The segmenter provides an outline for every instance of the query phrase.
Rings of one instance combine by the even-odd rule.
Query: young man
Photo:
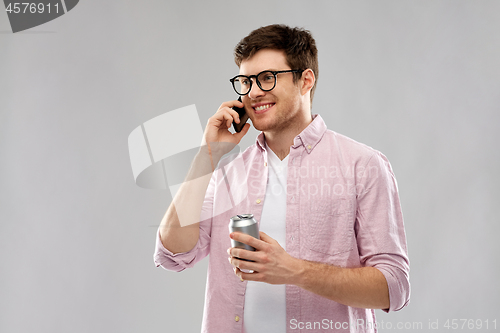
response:
[[[308,31],[281,25],[272,25],[255,30],[239,42],[235,50],[235,59],[241,73],[230,81],[243,102],[226,101],[209,120],[204,135],[205,145],[195,159],[188,178],[192,180],[183,184],[160,225],[155,256],[156,265],[180,272],[210,254],[203,332],[291,332],[301,328],[311,332],[337,331],[352,332],[376,332],[374,309],[399,310],[409,302],[409,265],[404,228],[395,179],[388,161],[381,153],[327,129],[321,117],[311,113],[311,104],[318,73],[317,52],[314,40]],[[250,125],[246,124],[241,132],[233,134],[228,130],[233,121],[240,122],[234,106],[244,107],[255,128],[262,131],[255,144],[242,153],[238,162],[234,161],[211,173],[228,146],[236,145],[247,132]],[[260,223],[260,240],[241,233],[228,233],[228,222],[233,215],[251,213]],[[230,247],[230,238],[255,247],[255,252]]]

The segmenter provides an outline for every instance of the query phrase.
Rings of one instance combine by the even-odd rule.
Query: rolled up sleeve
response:
[[[396,180],[389,162],[385,156],[377,151],[370,159],[364,170],[363,178],[359,180],[363,189],[358,195],[358,201],[356,224],[356,234],[361,263],[364,266],[374,267],[380,270],[386,279],[389,291],[390,307],[384,312],[396,311],[401,309],[409,303],[410,296],[409,263],[403,219]]]
[[[201,247],[200,238],[197,243],[193,249],[187,252],[178,253],[174,254],[163,246],[160,236],[160,231],[158,228],[156,239],[156,244],[154,256],[154,262],[157,267],[161,266],[163,269],[179,272],[187,268],[193,267],[195,263],[199,261],[208,255],[209,250],[208,246]]]

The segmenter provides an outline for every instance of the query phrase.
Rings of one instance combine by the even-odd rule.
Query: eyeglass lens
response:
[[[276,79],[275,75],[271,71],[266,71],[261,73],[257,77],[257,83],[262,90],[267,91],[274,89]],[[251,88],[252,83],[250,78],[246,76],[237,76],[233,82],[234,88],[239,94],[247,94]]]

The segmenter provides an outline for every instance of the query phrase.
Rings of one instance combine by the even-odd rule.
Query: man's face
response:
[[[246,95],[241,97],[247,112],[255,128],[258,130],[266,132],[277,132],[294,126],[294,122],[299,120],[298,114],[300,113],[301,97],[299,85],[293,83],[293,73],[282,73],[277,75],[277,80],[275,88],[270,91],[262,91],[253,79],[251,91]],[[280,50],[270,49],[264,49],[259,51],[252,57],[242,62],[240,66],[240,75],[255,75],[265,70],[271,70],[275,71],[293,69],[288,66],[284,52]]]

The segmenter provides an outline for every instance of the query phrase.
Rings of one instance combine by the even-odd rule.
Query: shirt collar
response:
[[[312,115],[313,121],[298,135],[294,138],[294,142],[291,147],[295,149],[303,145],[308,153],[311,153],[312,151],[319,142],[324,134],[327,128],[325,123],[322,118],[319,114]],[[256,141],[257,145],[261,150],[265,151],[266,147],[264,134],[262,131],[258,136]]]
[[[261,132],[258,136],[256,140],[257,145],[260,149],[264,151],[266,150],[266,146],[264,132]]]

